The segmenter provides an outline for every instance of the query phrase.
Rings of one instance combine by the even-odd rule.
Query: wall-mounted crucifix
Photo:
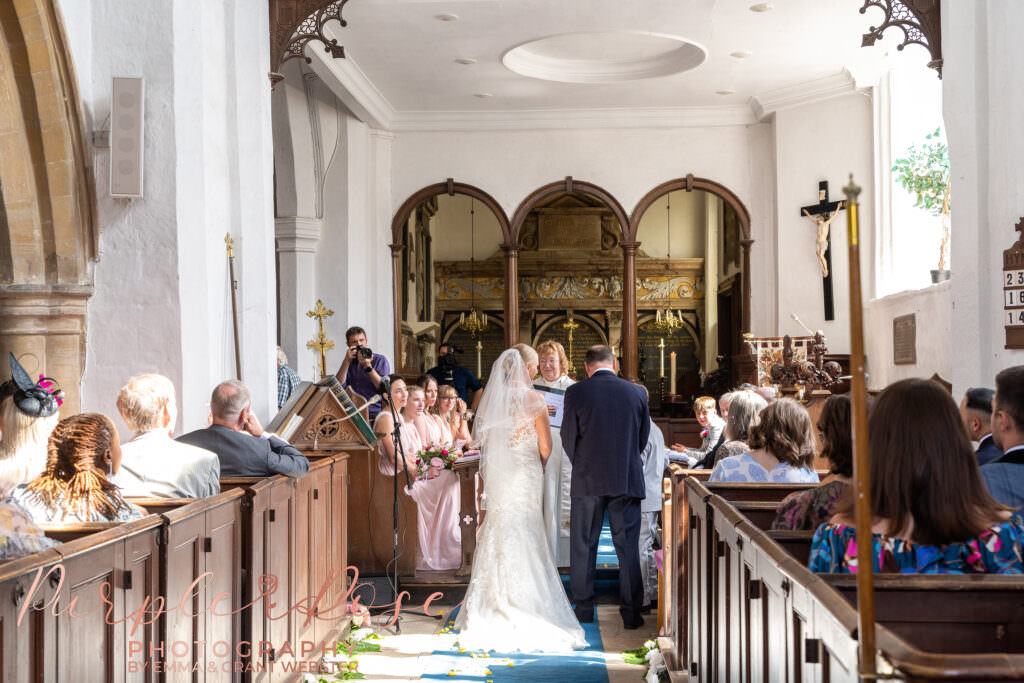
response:
[[[828,181],[819,181],[818,204],[801,207],[801,215],[805,216],[816,225],[816,254],[823,278],[824,316],[826,321],[834,320],[834,303],[832,279],[830,225],[842,207],[842,202],[830,202],[828,198]]]

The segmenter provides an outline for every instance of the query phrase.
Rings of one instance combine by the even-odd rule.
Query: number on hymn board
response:
[[[1024,270],[1016,270],[1012,271],[1004,271],[1004,287],[1024,286]]]
[[[1007,326],[1024,326],[1024,310],[1014,310],[1010,311],[1006,311],[1007,319]]]
[[[1024,289],[1009,289],[1004,291],[1004,306],[1008,307],[1024,305]]]

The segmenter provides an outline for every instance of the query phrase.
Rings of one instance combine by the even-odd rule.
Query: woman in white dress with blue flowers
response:
[[[551,451],[551,436],[545,400],[532,387],[523,358],[515,348],[504,351],[493,365],[475,420],[473,438],[481,445],[481,475],[483,482],[482,518],[470,583],[455,623],[460,647],[472,650],[525,651],[563,651],[586,647],[585,635],[573,612],[556,569],[543,524],[542,505],[544,466]]]
[[[814,455],[814,439],[812,423],[806,409],[793,399],[778,399],[761,410],[759,423],[750,428],[749,439],[750,452],[724,458],[717,463],[708,479],[712,482],[818,483],[819,478],[811,466]]]

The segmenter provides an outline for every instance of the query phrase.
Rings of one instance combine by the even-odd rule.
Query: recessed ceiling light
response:
[[[469,65],[477,63],[477,60],[472,58],[458,58],[454,61],[461,65]]]
[[[739,51],[735,51],[730,53],[731,56],[738,59],[744,59],[750,57],[753,53],[748,50],[741,50]]]
[[[716,91],[716,94],[724,96],[726,95],[730,95],[735,94],[736,91],[733,89],[721,89]]]
[[[475,92],[474,97],[485,99],[494,97],[493,93],[485,92],[479,92],[481,93],[476,93]]]
[[[434,18],[440,21],[447,22],[451,22],[456,21],[459,19],[458,15],[451,13],[442,13],[434,16]]]
[[[749,10],[756,12],[765,12],[770,11],[775,8],[773,6],[770,2],[761,2],[750,6]]]

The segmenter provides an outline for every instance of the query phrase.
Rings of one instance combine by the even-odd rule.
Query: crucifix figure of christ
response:
[[[834,302],[832,282],[830,226],[842,207],[842,202],[830,202],[828,198],[828,181],[819,181],[818,204],[801,207],[801,216],[805,216],[816,225],[816,254],[822,274],[825,320],[829,321],[834,320]]]

